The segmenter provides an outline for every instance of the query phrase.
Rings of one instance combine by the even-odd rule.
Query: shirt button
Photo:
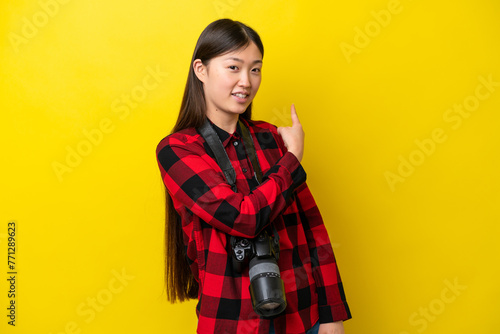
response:
[[[245,168],[241,169],[244,171],[242,172],[247,172],[247,169]]]
[[[235,141],[234,144],[234,146],[238,146],[239,142],[238,144],[238,141]]]

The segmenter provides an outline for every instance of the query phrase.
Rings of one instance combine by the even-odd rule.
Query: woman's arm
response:
[[[326,328],[339,330],[339,324],[335,325],[329,325],[339,321],[351,318],[350,310],[347,304],[340,275],[337,267],[334,254],[327,231],[324,225],[321,214],[311,193],[306,183],[304,183],[296,188],[296,196],[297,204],[301,212],[301,219],[306,237],[310,255],[310,260],[317,289],[318,297],[319,315],[321,324],[329,324]],[[291,145],[284,142],[279,135],[277,141],[278,145],[282,151],[286,151]],[[292,121],[296,116],[295,109],[292,107]]]
[[[157,147],[157,158],[163,181],[170,195],[185,206],[194,214],[207,223],[227,234],[249,238],[257,236],[269,223],[275,219],[286,206],[286,202],[296,188],[306,180],[306,174],[295,155],[288,152],[279,159],[276,163],[263,177],[263,182],[250,193],[246,195],[234,192],[226,181],[220,169],[213,160],[210,164],[206,159],[211,160],[203,149],[198,143],[187,143],[175,136],[168,136]]]
[[[297,204],[302,214],[302,225],[304,229],[308,244],[314,278],[318,295],[318,302],[319,318],[320,324],[332,323],[351,318],[351,316],[344,292],[343,286],[329,237],[321,215],[313,197],[306,183],[304,183],[297,189],[296,194]]]

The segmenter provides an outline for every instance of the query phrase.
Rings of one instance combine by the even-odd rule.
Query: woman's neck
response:
[[[207,117],[216,125],[230,134],[232,134],[236,131],[237,123],[239,119],[239,114],[231,114],[219,111],[211,112],[207,111]]]

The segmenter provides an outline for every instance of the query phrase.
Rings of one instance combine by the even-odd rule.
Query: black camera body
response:
[[[246,266],[249,265],[250,293],[254,310],[260,315],[266,317],[270,317],[280,314],[286,307],[286,301],[284,285],[280,275],[280,271],[277,262],[279,259],[279,238],[276,231],[274,237],[270,236],[267,231],[262,231],[256,238],[252,239],[242,238],[231,236],[232,258],[233,269],[240,274]]]

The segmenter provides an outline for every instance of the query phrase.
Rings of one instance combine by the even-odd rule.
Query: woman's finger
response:
[[[291,110],[292,126],[299,125],[300,125],[300,122],[298,116],[296,112],[295,105],[293,104],[292,103]]]

